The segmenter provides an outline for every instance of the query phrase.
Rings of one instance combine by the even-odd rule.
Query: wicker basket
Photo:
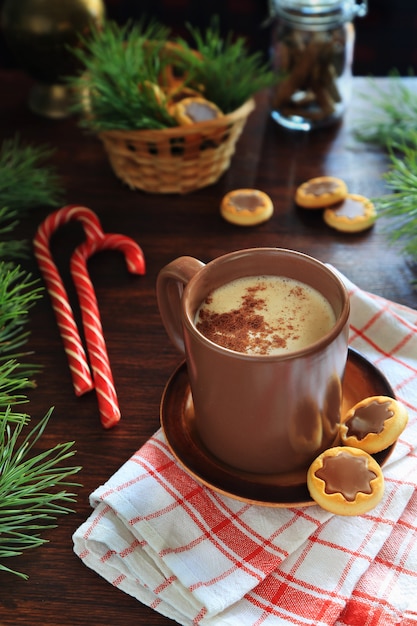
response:
[[[156,193],[186,193],[215,183],[229,166],[239,137],[249,115],[255,107],[254,100],[250,99],[237,110],[220,118],[191,125],[158,130],[104,131],[99,134],[115,174],[131,188]]]

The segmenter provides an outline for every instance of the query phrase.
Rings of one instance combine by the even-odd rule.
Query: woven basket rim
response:
[[[221,128],[226,127],[240,119],[248,116],[255,109],[255,102],[254,98],[250,98],[242,105],[230,113],[218,118],[212,120],[199,122],[189,125],[181,125],[169,128],[158,129],[108,130],[101,131],[97,133],[99,137],[111,137],[115,139],[124,139],[128,136],[134,139],[149,141],[157,139],[182,137],[185,135],[190,135],[208,132]]]

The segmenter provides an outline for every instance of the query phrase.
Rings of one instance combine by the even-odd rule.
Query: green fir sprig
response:
[[[366,99],[367,106],[371,105],[370,115],[365,114],[356,122],[355,133],[356,137],[362,141],[376,144],[384,148],[397,144],[402,145],[410,132],[415,132],[417,121],[417,94],[412,92],[403,81],[396,71],[392,71],[389,76],[389,83],[381,84],[373,78],[369,78],[369,85],[372,90],[360,95],[361,98]]]
[[[31,274],[22,269],[19,265],[16,266],[0,260],[0,362],[4,353],[11,354],[15,357],[20,356],[17,352],[26,341],[28,334],[24,329],[28,322],[28,315],[30,310],[41,296],[43,290],[40,286],[38,280],[32,278]]]
[[[360,140],[378,145],[387,151],[390,161],[389,170],[382,176],[390,193],[373,200],[379,215],[390,218],[388,234],[391,243],[399,242],[404,252],[417,261],[417,93],[412,91],[396,72],[391,72],[389,90],[372,79],[370,83],[374,90],[373,94],[365,96],[372,105],[371,116],[364,115],[355,130],[356,137]]]
[[[12,419],[6,413],[0,421],[0,569],[26,578],[26,575],[11,569],[2,563],[3,559],[20,555],[25,550],[42,545],[46,540],[40,536],[39,532],[56,526],[55,520],[57,515],[72,512],[68,505],[75,501],[75,493],[67,491],[67,487],[77,486],[67,478],[79,471],[80,467],[67,467],[66,462],[76,453],[72,448],[73,442],[64,443],[37,454],[30,454],[46,428],[52,409],[50,410],[20,443],[25,422],[21,421],[11,425]]]
[[[26,435],[25,430],[31,420],[30,415],[18,409],[29,400],[24,391],[35,386],[34,376],[39,370],[38,366],[25,362],[29,354],[25,349],[29,334],[27,327],[30,311],[43,292],[38,282],[16,262],[25,255],[24,243],[13,240],[13,232],[22,217],[35,206],[55,206],[62,194],[62,188],[53,170],[44,164],[44,160],[53,153],[47,148],[26,146],[17,138],[3,142],[0,151],[0,235],[11,237],[0,245],[0,570],[26,578],[25,574],[5,565],[4,559],[22,554],[25,550],[42,545],[47,540],[40,536],[41,532],[56,525],[57,515],[70,512],[69,504],[74,502],[75,494],[67,489],[76,485],[68,479],[81,469],[69,466],[68,461],[75,453],[72,442],[62,443],[36,454],[35,447],[42,436],[52,413],[52,407]]]
[[[53,149],[45,145],[33,146],[22,142],[19,136],[15,135],[14,137],[3,141],[0,147],[0,239],[0,259],[21,259],[28,255],[28,247],[26,242],[9,238],[21,219],[33,208],[44,207],[55,207],[62,201],[64,194],[61,182],[54,169],[47,163],[53,153]]]
[[[96,132],[107,130],[159,129],[177,126],[178,122],[172,116],[158,87],[164,87],[164,73],[169,65],[186,87],[215,103],[224,113],[231,113],[259,90],[276,82],[276,76],[262,61],[261,53],[248,54],[244,38],[237,38],[231,33],[222,39],[217,19],[213,18],[212,25],[204,32],[187,25],[194,42],[190,45],[181,38],[171,39],[169,29],[155,21],[142,20],[121,26],[109,20],[100,29],[96,28],[88,38],[81,38],[82,45],[72,49],[82,68],[78,75],[68,77],[68,82],[76,96],[75,111],[81,114],[80,125]]]
[[[417,259],[417,129],[407,135],[407,140],[403,140],[400,152],[396,152],[394,147],[389,148],[390,162],[390,167],[383,177],[391,193],[376,199],[375,203],[379,214],[395,219],[394,227],[390,223],[389,234],[390,240],[394,242],[401,241],[402,249],[413,258]],[[398,142],[394,145],[398,148],[400,144]]]
[[[44,206],[56,206],[63,196],[63,187],[53,167],[47,163],[54,153],[53,149],[45,145],[35,146],[24,143],[16,134],[12,139],[4,140],[0,148],[0,201],[1,207],[6,207],[17,216],[35,207]]]
[[[167,63],[158,53],[168,39],[168,29],[152,21],[148,23],[142,20],[134,24],[128,23],[122,26],[110,21],[101,28],[94,29],[88,38],[81,38],[82,46],[74,48],[73,52],[81,64],[83,71],[79,76],[68,77],[68,83],[79,97],[74,104],[74,111],[83,114],[88,110],[88,115],[80,117],[80,125],[95,131],[107,130],[158,129],[173,126],[177,124],[163,105],[150,85],[158,83],[158,77]]]
[[[222,39],[218,21],[215,16],[210,26],[204,32],[188,24],[188,28],[194,40],[193,48],[200,54],[195,55],[184,40],[179,41],[184,48],[189,50],[187,60],[192,72],[192,84],[199,85],[204,85],[204,94],[207,99],[216,103],[223,112],[229,113],[243,104],[253,95],[263,89],[271,86],[277,82],[277,76],[262,59],[261,52],[248,53],[245,40],[241,37],[236,38],[231,31]]]

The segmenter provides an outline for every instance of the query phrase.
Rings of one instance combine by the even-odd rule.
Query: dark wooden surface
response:
[[[374,197],[385,192],[381,176],[389,164],[382,151],[356,143],[352,135],[352,118],[365,103],[355,96],[342,126],[310,134],[292,134],[279,128],[269,119],[266,98],[261,97],[241,139],[231,168],[218,184],[185,196],[152,195],[127,189],[113,174],[98,140],[81,132],[74,119],[55,121],[37,117],[28,110],[26,102],[30,83],[21,73],[5,72],[0,73],[0,139],[13,136],[17,131],[26,142],[47,143],[56,147],[54,162],[64,181],[68,203],[84,204],[98,214],[106,231],[129,234],[142,246],[147,262],[146,276],[136,277],[127,274],[122,255],[113,251],[97,254],[88,265],[99,301],[105,335],[122,412],[121,423],[111,431],[101,429],[94,392],[80,398],[74,397],[66,360],[47,294],[32,311],[30,348],[35,351],[35,360],[43,366],[36,391],[31,392],[27,409],[35,422],[53,405],[55,410],[42,444],[49,447],[61,441],[75,440],[78,453],[74,461],[84,467],[78,477],[81,485],[74,513],[59,518],[58,527],[44,534],[50,543],[6,563],[29,574],[28,582],[0,572],[0,626],[41,624],[47,626],[125,625],[129,623],[157,626],[171,622],[118,590],[83,565],[73,552],[71,534],[90,515],[89,493],[110,477],[159,426],[159,404],[164,385],[181,357],[169,343],[158,314],[155,292],[156,275],[162,266],[180,254],[189,254],[205,260],[238,248],[261,246],[287,247],[309,253],[326,262],[331,262],[361,287],[410,306],[417,306],[417,295],[411,284],[416,272],[399,250],[387,244],[384,219],[370,231],[354,235],[342,235],[324,226],[320,213],[303,211],[293,205],[295,186],[316,175],[333,174],[344,178],[352,192]],[[272,196],[276,211],[272,219],[262,226],[241,229],[223,221],[219,213],[219,200],[229,189],[245,186],[261,188]],[[62,228],[52,240],[52,249],[73,299],[68,267],[69,256],[83,235],[76,225]],[[40,206],[20,227],[19,236],[33,238],[38,225],[49,212]],[[354,91],[367,89],[367,81],[356,78]],[[26,264],[39,276],[35,261]]]

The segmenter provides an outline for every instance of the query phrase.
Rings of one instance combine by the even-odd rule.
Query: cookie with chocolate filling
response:
[[[295,202],[301,207],[308,209],[322,209],[333,205],[343,200],[348,195],[348,189],[346,183],[339,178],[331,176],[323,176],[310,179],[299,186],[296,191],[295,196]]]
[[[376,220],[377,216],[376,210],[373,203],[364,196],[356,194],[348,194],[345,199],[336,205],[328,208],[324,211],[323,216],[324,221],[331,227],[342,232],[359,232],[370,228]]]
[[[272,216],[274,208],[271,198],[264,192],[257,189],[244,188],[232,190],[223,197],[220,207],[220,213],[224,219],[234,224],[245,226],[250,226],[262,223],[266,221]]]
[[[404,405],[389,396],[373,396],[360,401],[348,411],[340,425],[340,435],[342,443],[348,446],[362,449],[371,454],[385,449],[394,443],[405,428],[408,421],[408,413]]]
[[[325,451],[314,460],[307,473],[307,484],[310,494],[314,501],[324,509],[335,514],[347,516],[360,515],[373,509],[382,499],[384,491],[384,479],[382,471],[375,459],[366,452],[357,448],[338,446]]]
[[[170,114],[173,114],[176,105],[181,101],[187,98],[193,98],[200,97],[201,94],[197,91],[193,89],[184,86],[180,86],[178,89],[167,92],[167,107]]]
[[[202,97],[188,97],[178,101],[172,111],[172,115],[180,125],[191,125],[200,122],[204,122],[219,118],[224,115],[217,105],[210,101]]]

